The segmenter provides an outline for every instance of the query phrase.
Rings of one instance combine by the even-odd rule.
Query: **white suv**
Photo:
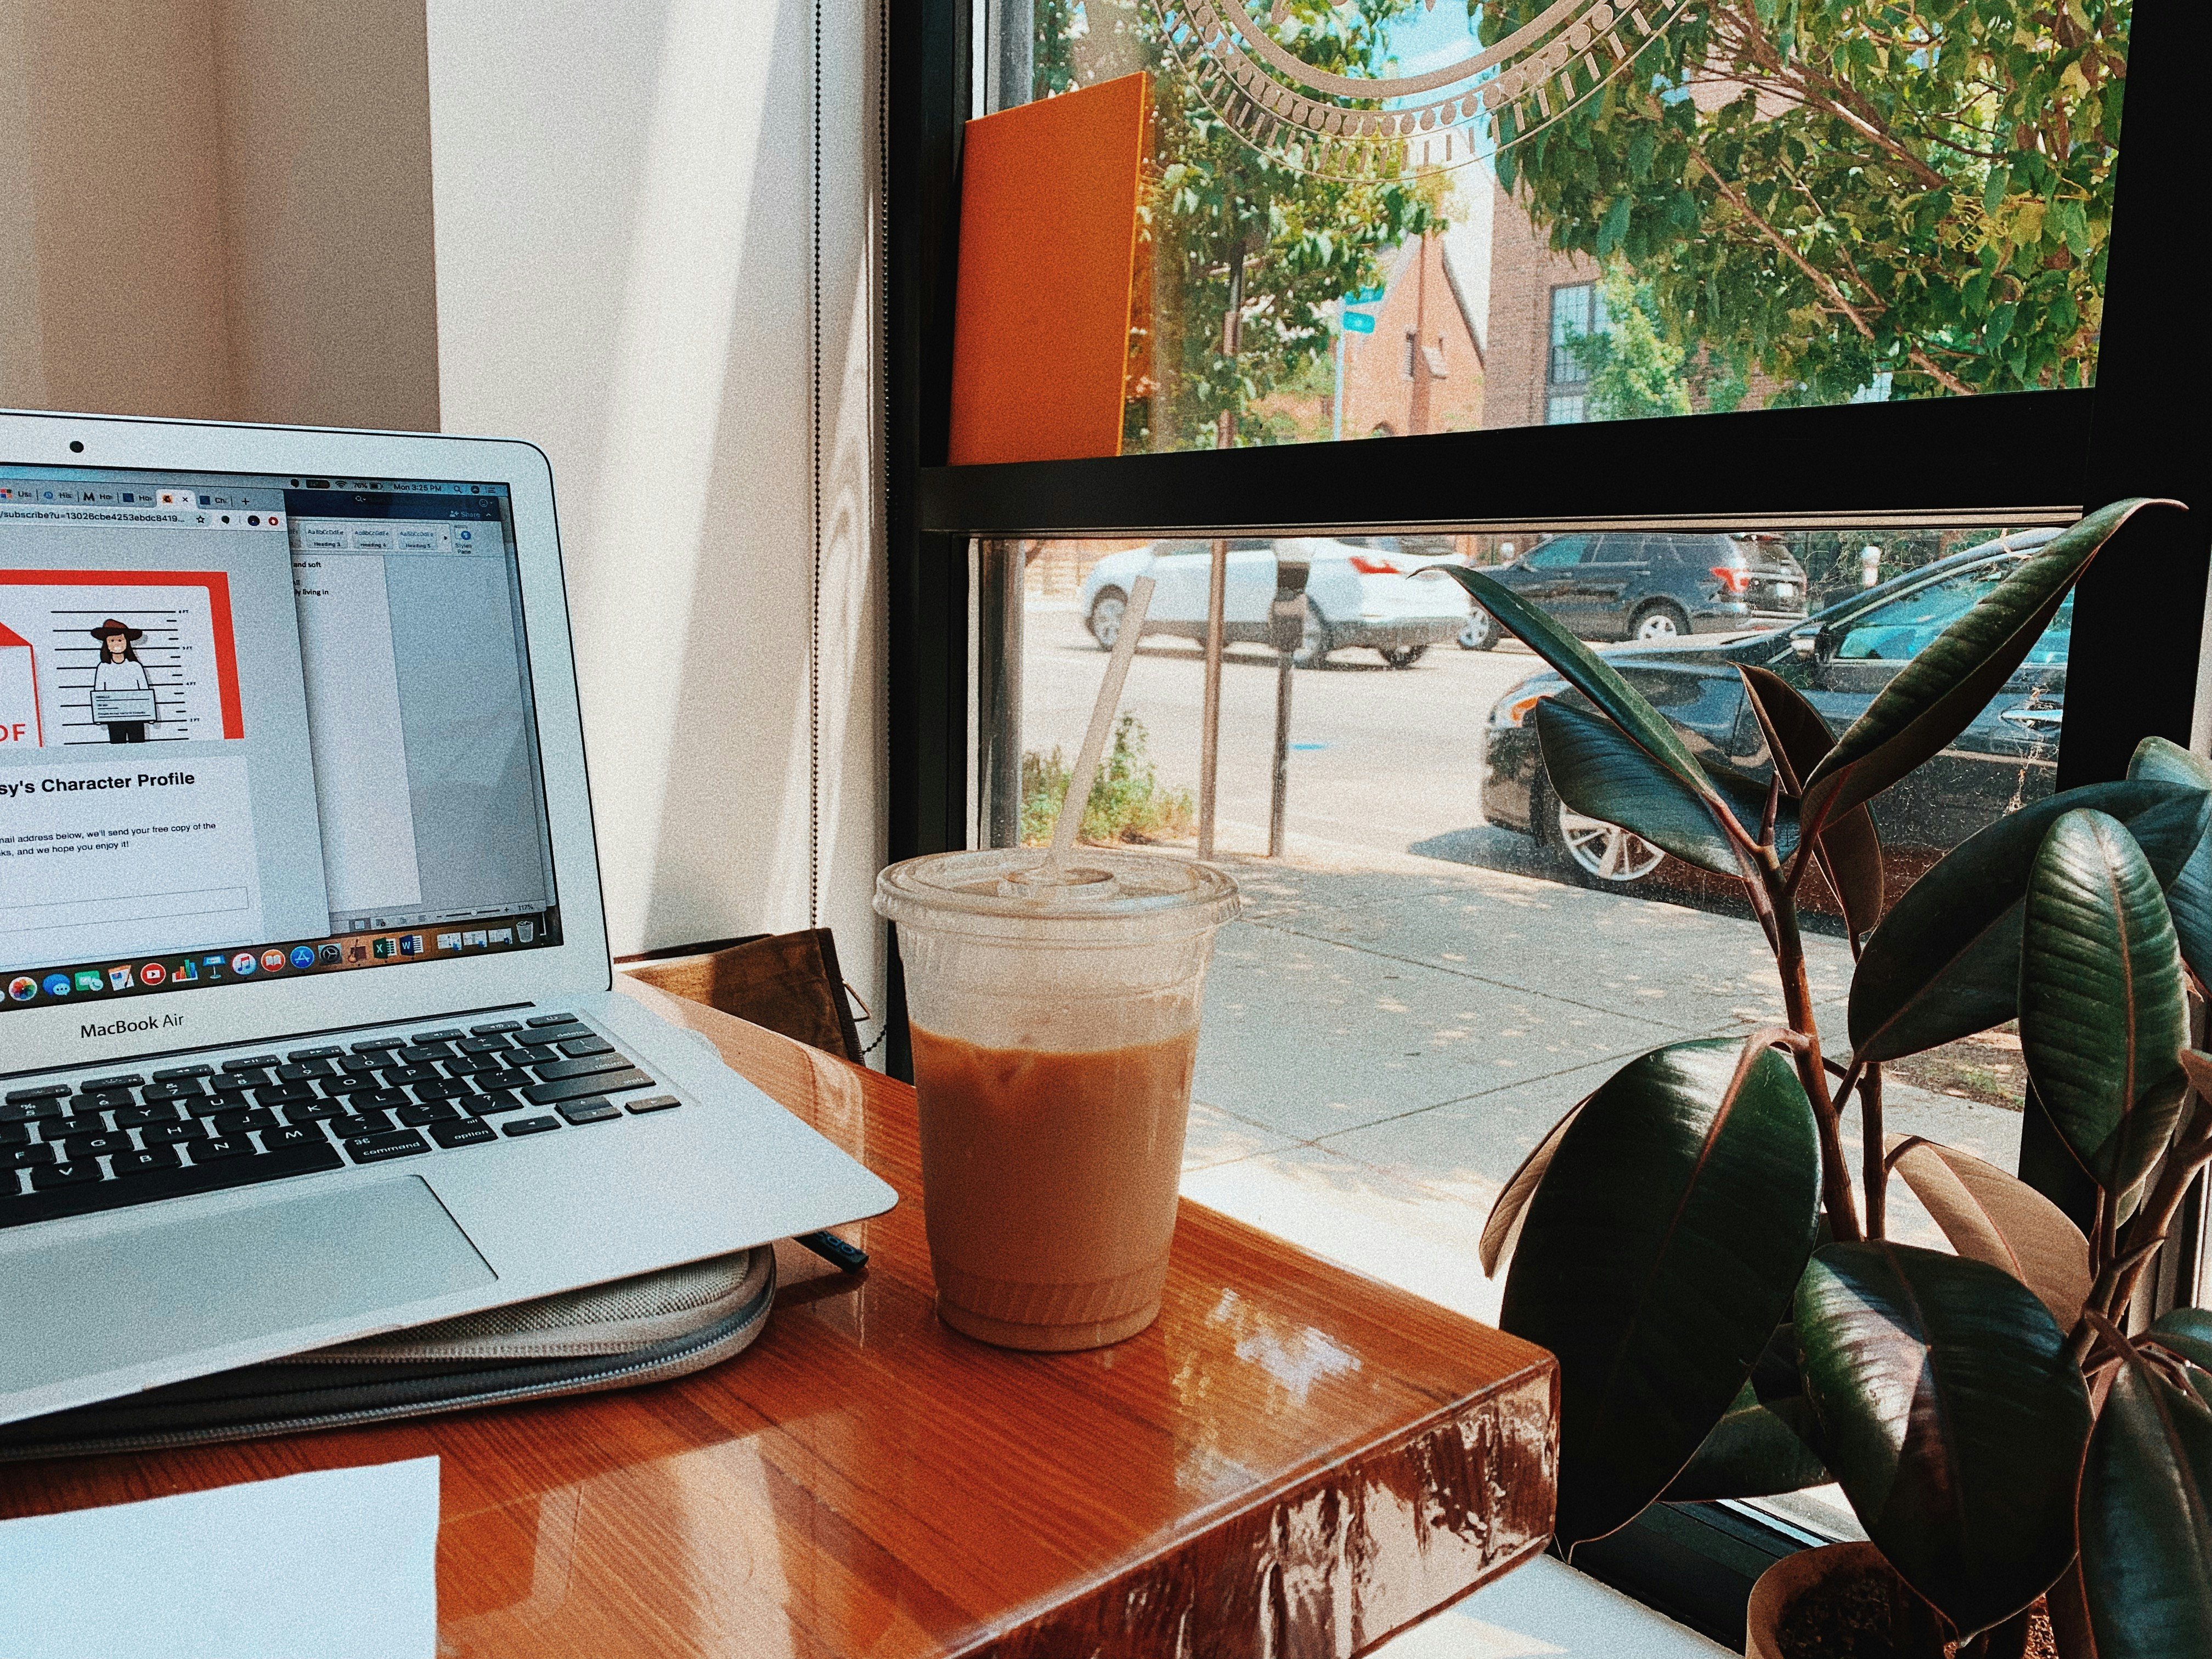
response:
[[[1457,562],[1449,538],[1360,537],[1229,539],[1224,637],[1229,642],[1269,642],[1268,611],[1276,589],[1278,556],[1308,564],[1306,634],[1294,660],[1301,666],[1316,666],[1334,649],[1371,647],[1392,668],[1410,668],[1431,646],[1453,640],[1468,625],[1471,608],[1462,588],[1444,579],[1413,580],[1411,573],[1432,563]],[[1080,589],[1079,605],[1101,649],[1109,649],[1119,635],[1130,587],[1138,576],[1150,574],[1157,585],[1143,633],[1202,640],[1206,630],[1211,543],[1203,539],[1166,541],[1109,556],[1093,567]]]

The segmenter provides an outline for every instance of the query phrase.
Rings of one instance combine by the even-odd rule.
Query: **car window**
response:
[[[1586,535],[1570,535],[1558,538],[1541,545],[1531,552],[1522,562],[1527,568],[1539,569],[1559,568],[1582,563],[1593,539]]]
[[[1663,538],[1627,534],[1608,534],[1599,538],[1589,562],[1613,563],[1639,562],[1659,553]]]
[[[1864,613],[1851,621],[1837,651],[1838,659],[1893,661],[1910,660],[1975,604],[1996,588],[2012,567],[2002,564],[1978,567],[1929,585]]]
[[[2069,591],[2050,625],[2032,647],[2025,661],[2025,666],[2063,665],[2067,661],[2069,647],[2074,594]]]

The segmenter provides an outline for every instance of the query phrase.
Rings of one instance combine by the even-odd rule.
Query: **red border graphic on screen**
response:
[[[22,638],[3,623],[0,623],[0,649],[22,649],[27,653],[33,725],[39,747],[44,747],[42,705],[38,686],[36,665],[36,648],[30,641]]]
[[[244,737],[242,711],[228,576],[222,572],[0,569],[0,583],[14,585],[112,586],[200,586],[207,590],[216,655],[222,734],[227,740]]]

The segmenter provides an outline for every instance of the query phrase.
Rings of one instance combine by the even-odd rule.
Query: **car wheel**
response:
[[[1300,668],[1316,668],[1323,664],[1333,647],[1326,620],[1309,599],[1300,644],[1291,655],[1294,665]]]
[[[1662,601],[1645,607],[1638,612],[1631,624],[1631,638],[1640,642],[1655,642],[1672,640],[1686,635],[1691,631],[1685,612],[1670,602]]]
[[[1415,665],[1425,653],[1426,646],[1376,647],[1378,653],[1388,666],[1395,670],[1407,669]]]
[[[1487,611],[1477,606],[1474,610],[1467,625],[1456,637],[1460,648],[1474,651],[1486,651],[1493,648],[1498,641],[1498,629],[1495,620]]]
[[[1636,834],[1608,823],[1575,812],[1560,801],[1540,765],[1532,783],[1530,810],[1532,825],[1537,838],[1563,857],[1568,873],[1584,885],[1600,889],[1616,888],[1648,878],[1664,860],[1664,852]]]
[[[1089,629],[1101,649],[1110,652],[1118,640],[1127,609],[1127,598],[1121,590],[1110,586],[1102,589],[1093,601],[1088,617]]]

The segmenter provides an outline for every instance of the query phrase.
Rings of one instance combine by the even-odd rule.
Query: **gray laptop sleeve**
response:
[[[681,1376],[733,1356],[750,1344],[768,1320],[776,1286],[774,1249],[762,1248],[204,1377],[0,1427],[0,1462],[212,1443],[382,1421],[638,1385]]]

